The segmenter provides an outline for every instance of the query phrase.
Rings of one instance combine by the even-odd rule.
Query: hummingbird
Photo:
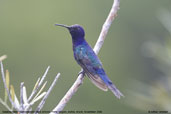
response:
[[[100,60],[91,47],[87,42],[85,39],[85,33],[83,27],[77,24],[69,26],[67,25],[59,24],[55,24],[56,26],[60,26],[68,29],[72,38],[72,45],[73,49],[74,57],[77,63],[82,67],[83,71],[89,78],[95,86],[96,86],[100,89],[104,91],[107,91],[109,88],[115,96],[116,96],[119,100],[122,95],[124,98],[124,95],[119,91],[106,74],[104,69],[103,68],[102,64]]]

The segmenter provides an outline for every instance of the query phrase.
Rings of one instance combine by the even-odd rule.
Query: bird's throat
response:
[[[76,46],[81,45],[86,43],[85,39],[82,37],[75,37],[73,38],[72,36],[72,40],[73,46]]]

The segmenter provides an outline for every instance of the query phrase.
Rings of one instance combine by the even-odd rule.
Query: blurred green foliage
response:
[[[145,56],[150,60],[148,61],[154,61],[151,64],[155,70],[159,72],[155,74],[157,75],[153,75],[149,78],[145,78],[150,81],[148,81],[148,83],[136,81],[134,79],[134,83],[131,85],[138,87],[134,91],[132,90],[130,91],[131,95],[127,100],[128,100],[128,104],[134,107],[135,108],[145,111],[159,111],[166,111],[171,112],[171,79],[171,74],[170,70],[171,66],[171,50],[170,46],[171,36],[171,22],[170,24],[171,17],[171,12],[164,9],[162,9],[158,15],[159,19],[161,22],[163,26],[170,34],[170,35],[165,36],[164,35],[162,39],[157,36],[153,36],[142,45],[142,51]]]
[[[83,0],[49,0],[51,1],[43,0],[17,0],[13,1],[7,0],[0,0],[0,56],[5,54],[9,57],[4,62],[5,68],[9,69],[11,82],[14,86],[16,94],[19,96],[19,88],[20,82],[24,81],[27,88],[27,92],[31,91],[38,77],[42,75],[48,65],[52,66],[46,79],[51,82],[59,71],[61,75],[57,84],[45,105],[44,110],[49,110],[53,109],[75,80],[80,69],[74,60],[72,52],[72,47],[70,35],[66,29],[55,27],[54,24],[59,23],[70,25],[75,24],[80,24],[85,28],[87,40],[93,47],[97,39],[103,24],[110,10],[113,0]],[[149,82],[154,79],[157,72],[153,69],[148,60],[145,59],[142,55],[141,49],[142,43],[150,38],[152,34],[162,39],[163,37],[169,34],[159,21],[157,15],[160,9],[168,9],[170,12],[171,0],[121,0],[120,9],[118,13],[118,16],[112,25],[105,42],[99,54],[101,60],[108,75],[123,93],[126,97],[120,100],[116,99],[111,92],[104,92],[95,87],[89,80],[88,78],[85,78],[84,83],[75,95],[67,105],[64,110],[101,110],[105,114],[113,113],[126,114],[144,114],[144,112],[126,105],[127,91],[134,89],[129,87],[131,79],[134,79]],[[4,91],[0,88],[0,96],[3,96]],[[6,110],[1,104],[0,106],[0,110]],[[2,88],[2,83],[0,83],[0,87]]]

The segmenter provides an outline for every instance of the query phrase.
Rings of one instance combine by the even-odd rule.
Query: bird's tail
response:
[[[100,75],[101,78],[107,86],[118,99],[122,98],[121,97],[121,96],[124,97],[124,96],[116,87],[108,77],[107,75]]]
[[[122,98],[121,97],[121,96],[124,97],[124,96],[116,87],[108,77],[107,75],[100,75],[100,77],[104,82],[107,86],[118,99]]]
[[[120,99],[121,95],[123,97],[125,96],[117,89],[115,85],[111,83],[111,84],[108,85],[108,87],[117,98]]]

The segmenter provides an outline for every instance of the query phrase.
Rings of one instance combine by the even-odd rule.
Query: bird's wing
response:
[[[95,85],[100,89],[104,91],[107,91],[108,89],[108,87],[106,85],[98,75],[92,75],[88,72],[86,71],[87,76],[88,76],[94,85]]]
[[[92,82],[92,83],[102,90],[105,91],[109,90],[108,89],[107,85],[105,84],[101,78],[100,79],[99,73],[98,71],[100,70],[101,72],[100,73],[104,73],[104,71],[102,67],[102,65],[96,54],[94,53],[92,49],[88,50],[90,49],[81,48],[80,51],[80,53],[75,54],[75,57],[77,61],[84,70],[85,72]]]

